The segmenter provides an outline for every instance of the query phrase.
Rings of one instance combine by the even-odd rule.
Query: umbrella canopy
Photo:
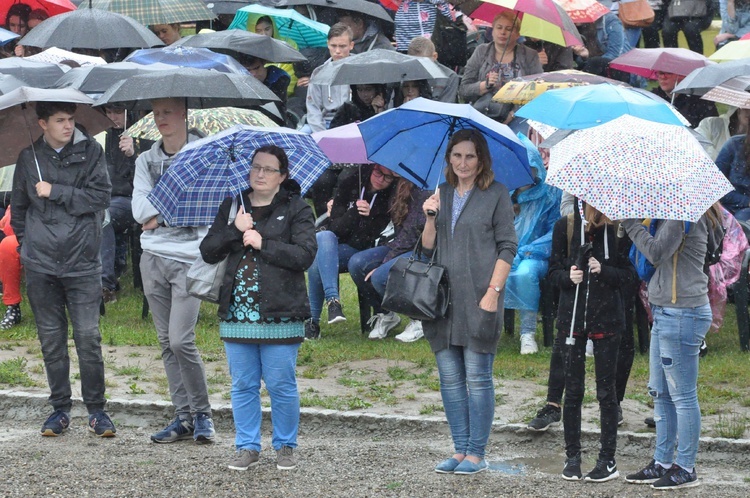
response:
[[[238,125],[214,135],[188,144],[175,156],[169,168],[149,194],[148,199],[163,216],[169,226],[199,226],[212,224],[222,201],[227,197],[236,195],[249,186],[248,179],[253,154],[260,146],[275,145],[284,149],[289,159],[290,177],[298,182],[304,194],[330,164],[323,153],[310,135],[286,128],[260,128]]]
[[[8,10],[13,3],[23,3],[27,5],[33,10],[38,9],[42,9],[51,16],[57,15],[74,10],[76,9],[76,5],[68,0],[2,0],[0,3],[0,21],[5,22]]]
[[[133,76],[116,84],[104,93],[97,102],[97,106],[116,102],[123,103],[129,110],[149,110],[151,106],[149,100],[164,98],[184,98],[189,109],[203,108],[256,105],[279,100],[271,90],[253,77],[191,68],[178,68],[168,74],[157,72]]]
[[[747,58],[718,64],[712,64],[705,67],[694,70],[681,81],[676,86],[673,93],[679,93],[691,95],[702,95],[713,88],[722,84],[732,78],[750,74],[750,58]]]
[[[750,57],[750,40],[736,40],[728,43],[719,49],[710,56],[709,59],[716,62],[723,62],[741,59]]]
[[[685,48],[652,48],[642,49],[636,48],[616,58],[610,62],[610,67],[627,72],[635,74],[651,79],[658,79],[657,72],[665,72],[685,76],[695,69],[714,64],[704,56]]]
[[[65,49],[80,48],[99,49],[122,48],[140,48],[164,45],[150,30],[133,19],[119,14],[98,9],[81,8],[74,11],[54,16],[42,22],[21,39],[20,44],[27,46],[46,48],[54,46]]]
[[[661,124],[626,115],[603,125],[575,132],[552,149],[546,182],[572,194],[591,205],[612,219],[648,218],[697,221],[709,207],[727,193],[734,189],[700,145],[685,127]]]
[[[318,47],[327,47],[327,36],[330,26],[306,18],[293,9],[278,9],[258,4],[252,4],[238,10],[229,28],[243,29],[247,30],[248,19],[250,14],[262,15],[272,17],[277,27],[279,36],[293,40],[299,48]]]
[[[234,15],[241,8],[249,4],[247,0],[204,0],[207,8],[217,15]]]
[[[189,110],[187,120],[188,128],[195,128],[208,135],[212,135],[238,124],[269,128],[279,127],[276,123],[260,111],[230,107],[221,107],[217,108]],[[149,113],[127,130],[126,134],[131,137],[155,141],[162,137],[154,121],[153,113]]]
[[[546,91],[557,88],[566,88],[591,84],[609,83],[617,86],[628,87],[626,83],[600,76],[575,70],[560,70],[515,78],[504,85],[494,96],[493,100],[499,102],[506,102],[518,104],[526,104]]]
[[[147,74],[156,71],[174,70],[174,66],[158,63],[147,65],[138,64],[133,62],[119,62],[103,65],[74,68],[69,71],[59,78],[53,86],[55,88],[73,88],[88,94],[101,94],[116,83],[124,79],[140,74]]]
[[[216,15],[208,9],[202,0],[92,0],[92,7],[129,16],[145,26],[159,24],[167,24],[214,19]]]
[[[496,180],[503,184],[510,190],[533,183],[525,147],[508,127],[485,116],[469,105],[443,103],[421,98],[417,98],[397,108],[386,111],[358,124],[367,149],[369,159],[397,172],[422,189],[434,188],[442,181],[445,164],[445,153],[449,139],[456,130],[467,128],[477,129],[484,134],[489,146]]]
[[[331,162],[338,163],[342,163],[361,164],[370,162],[367,156],[367,151],[359,128],[357,123],[351,123],[346,125],[317,132],[312,134],[313,138]]]
[[[515,11],[518,15],[521,26],[520,35],[545,40],[563,46],[583,45],[583,42],[575,25],[563,8],[552,0],[485,0],[472,12],[471,16],[491,23],[497,14],[505,10]]]
[[[11,75],[3,74],[0,77],[0,95],[4,95],[14,90],[23,86],[28,86],[28,84]]]
[[[274,4],[278,7],[286,6],[309,5],[356,12],[380,21],[384,21],[393,25],[394,20],[380,4],[364,0],[277,0]]]
[[[700,98],[740,108],[750,108],[750,93],[747,91],[750,86],[750,76],[740,76],[728,80],[721,85],[710,90]]]
[[[51,47],[37,54],[31,56],[25,57],[25,60],[58,64],[60,64],[66,61],[72,61],[76,63],[81,67],[86,67],[96,65],[103,65],[107,63],[102,57],[84,55],[72,52],[55,47]]]
[[[243,54],[263,59],[270,62],[290,62],[307,61],[306,57],[282,41],[266,36],[238,29],[229,29],[229,30],[206,33],[201,33],[182,38],[173,44],[188,47],[201,47],[232,55],[236,53]]]
[[[14,76],[32,86],[43,88],[51,86],[64,74],[63,68],[55,64],[40,62],[30,61],[26,59],[17,57],[0,59],[0,74],[5,74]]]
[[[0,27],[0,46],[4,45],[13,40],[20,37],[20,35],[6,29]]]
[[[566,12],[574,23],[593,23],[611,10],[596,0],[555,0]]]
[[[435,62],[429,58],[405,55],[392,50],[380,49],[374,49],[362,53],[350,56],[323,66],[313,75],[311,83],[322,85],[381,84],[428,79],[442,79],[446,78],[445,74]]]
[[[624,88],[608,84],[596,85],[554,90],[546,92],[522,107],[516,112],[516,116],[535,120],[562,129],[582,129],[600,125],[623,115],[628,114],[661,123],[677,125],[690,125],[687,121],[670,105],[628,88]]]
[[[86,128],[87,132],[93,135],[113,126],[112,122],[102,113],[94,109],[90,106],[94,101],[83,93],[73,89],[43,89],[31,87],[20,87],[0,97],[0,141],[3,145],[0,149],[0,166],[14,164],[22,150],[30,145],[31,139],[35,140],[42,134],[42,130],[37,124],[37,118],[34,109],[35,102],[42,101],[70,102],[84,105],[78,105],[75,115],[76,123]]]
[[[171,46],[167,47],[136,50],[125,58],[125,61],[146,65],[156,63],[160,63],[175,66],[203,69],[212,69],[220,72],[246,75],[250,73],[237,61],[233,57],[215,52],[205,48],[200,48],[180,46]]]

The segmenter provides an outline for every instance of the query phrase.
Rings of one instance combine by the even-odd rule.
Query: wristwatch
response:
[[[496,286],[490,285],[489,288],[494,290],[495,292],[500,293],[502,289],[500,286]]]

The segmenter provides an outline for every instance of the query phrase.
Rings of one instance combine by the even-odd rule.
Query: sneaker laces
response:
[[[386,316],[384,313],[378,313],[374,315],[367,321],[367,325],[374,329],[377,325],[374,325],[377,323]]]

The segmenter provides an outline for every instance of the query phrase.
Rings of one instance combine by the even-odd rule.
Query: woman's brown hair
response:
[[[414,184],[404,178],[399,178],[394,197],[389,210],[391,216],[391,220],[395,226],[400,226],[407,217],[409,204],[411,200],[412,192],[414,188]]]
[[[598,228],[603,226],[606,224],[613,225],[613,222],[605,215],[592,206],[585,204],[584,211],[584,217],[587,222],[586,227],[586,231],[589,231],[593,228]]]
[[[481,190],[488,189],[494,180],[494,173],[492,170],[492,160],[487,142],[482,133],[475,129],[461,129],[453,134],[446,149],[445,158],[446,163],[445,176],[447,182],[455,188],[458,184],[458,178],[454,172],[450,162],[450,158],[453,147],[459,143],[467,141],[473,143],[475,147],[479,164],[479,170],[477,175],[475,184]]]

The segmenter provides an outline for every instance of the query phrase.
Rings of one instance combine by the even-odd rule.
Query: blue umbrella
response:
[[[508,127],[485,116],[469,105],[445,103],[419,98],[380,114],[358,124],[367,150],[368,158],[373,162],[381,164],[405,177],[423,189],[434,188],[441,182],[445,165],[444,157],[449,139],[456,130],[467,128],[480,130],[488,141],[496,180],[503,184],[510,190],[533,183],[525,147]]]
[[[205,48],[189,47],[180,45],[161,48],[139,49],[130,54],[125,61],[146,65],[159,63],[183,67],[188,67],[200,69],[211,69],[222,72],[246,75],[250,73],[233,57],[215,52]]]
[[[319,47],[327,47],[328,25],[306,18],[293,9],[279,9],[257,4],[251,4],[238,10],[228,29],[247,29],[249,15],[269,16],[273,18],[278,30],[278,37],[291,39],[297,44],[298,48]]]
[[[603,124],[626,114],[655,122],[680,126],[689,126],[689,122],[670,105],[653,99],[633,89],[607,84],[594,85],[551,90],[544,93],[517,110],[516,116],[533,120],[562,129],[572,130],[589,128]]]
[[[7,30],[3,28],[0,28],[0,46],[4,45],[11,41],[20,37],[21,36],[11,31]]]
[[[169,226],[204,226],[212,223],[222,201],[227,197],[236,195],[249,186],[248,179],[252,157],[256,149],[265,145],[276,145],[284,149],[289,159],[290,177],[300,183],[303,195],[331,163],[310,135],[286,128],[266,128],[238,125],[221,132],[189,144],[174,157],[169,167],[148,196],[148,200],[162,215]]]

